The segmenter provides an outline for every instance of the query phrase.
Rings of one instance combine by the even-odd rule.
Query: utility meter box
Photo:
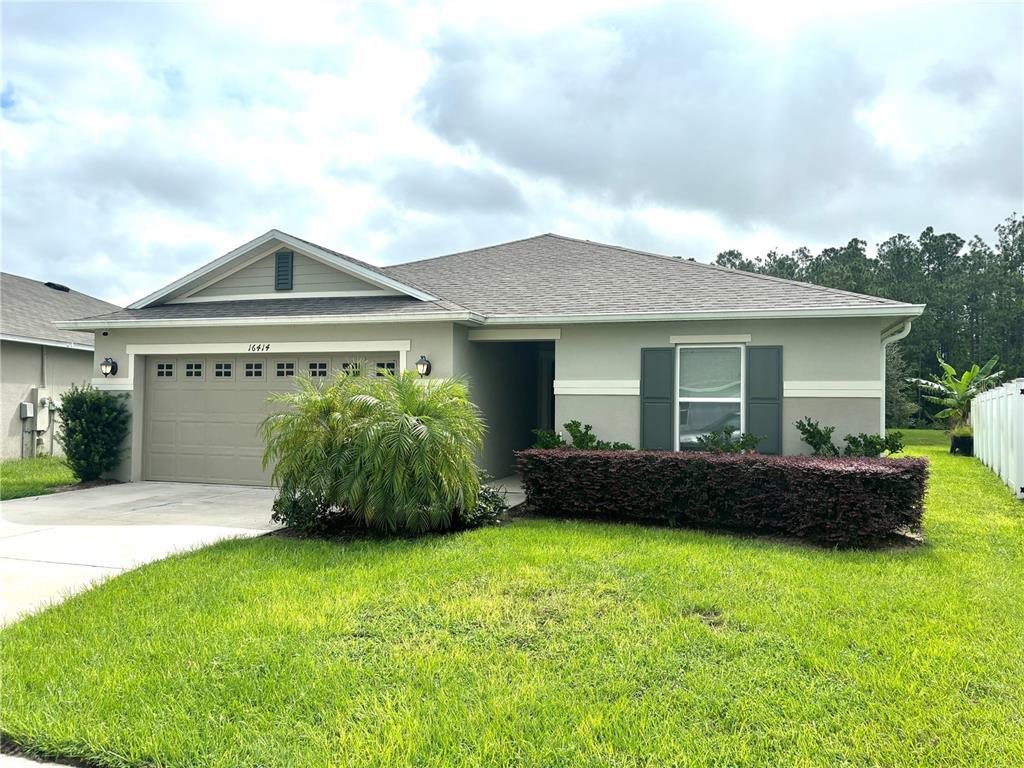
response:
[[[33,388],[33,394],[32,398],[35,405],[35,430],[38,432],[44,432],[48,430],[50,426],[50,414],[49,401],[50,401],[48,388],[44,387]]]
[[[20,418],[23,420],[32,419],[35,415],[35,407],[34,403],[24,401],[20,403]]]

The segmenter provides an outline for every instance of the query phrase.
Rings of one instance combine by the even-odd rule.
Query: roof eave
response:
[[[87,351],[94,351],[94,345],[90,344],[60,340],[38,338],[21,336],[9,334],[0,334],[0,341],[4,341],[76,350]],[[80,330],[78,329],[63,329],[66,330]]]
[[[57,328],[68,330],[89,330],[119,328],[168,328],[209,327],[295,325],[318,325],[436,321],[466,322],[483,324],[484,318],[476,313],[463,311],[459,312],[422,312],[411,315],[407,313],[383,313],[360,315],[309,315],[229,318],[160,318],[110,319],[96,318],[79,320],[55,321]]]
[[[206,264],[138,301],[128,305],[127,309],[144,309],[184,289],[253,250],[262,246],[275,239],[301,252],[309,253],[328,263],[340,266],[361,279],[383,288],[389,288],[422,301],[437,301],[438,297],[383,274],[368,269],[356,263],[344,259],[307,242],[302,241],[276,229],[272,229],[255,239]]]
[[[920,316],[927,305],[900,304],[856,307],[789,308],[696,310],[679,312],[645,312],[548,315],[490,314],[486,316],[486,324],[586,323],[632,322],[649,322],[695,320],[774,319],[810,319],[852,317],[881,317],[910,318]]]

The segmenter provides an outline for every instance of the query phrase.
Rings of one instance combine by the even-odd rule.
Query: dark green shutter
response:
[[[640,389],[641,401],[640,448],[647,450],[674,450],[674,426],[673,422],[674,404],[674,372],[675,350],[670,348],[645,348],[641,350],[641,368]]]
[[[757,449],[761,454],[782,454],[782,407],[783,403],[782,346],[752,346],[747,348],[747,359],[746,420],[745,431],[762,437]]]
[[[275,290],[291,290],[293,286],[293,252],[287,251],[276,252],[275,269]]]

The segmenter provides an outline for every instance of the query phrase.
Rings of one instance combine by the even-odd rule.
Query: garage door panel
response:
[[[197,449],[203,451],[208,444],[208,431],[206,422],[201,420],[183,419],[177,423],[177,445],[183,449]]]
[[[144,446],[144,476],[150,480],[264,485],[270,483],[271,471],[261,467],[264,446],[258,426],[277,406],[266,402],[268,394],[294,391],[294,377],[277,375],[278,363],[291,364],[296,372],[307,372],[311,362],[327,362],[329,366],[325,383],[346,361],[363,360],[368,374],[376,372],[378,363],[395,368],[398,357],[392,353],[380,352],[341,357],[336,354],[280,356],[213,357],[191,356],[147,357],[146,376]],[[215,364],[232,362],[231,378],[215,377]],[[201,376],[186,377],[187,362],[203,362]],[[261,376],[246,376],[246,363],[261,363]],[[171,375],[158,376],[157,364],[162,365],[161,372]]]
[[[172,449],[177,441],[176,433],[177,425],[175,421],[161,420],[155,420],[150,422],[147,436],[146,437],[148,444],[155,452],[164,449]]]

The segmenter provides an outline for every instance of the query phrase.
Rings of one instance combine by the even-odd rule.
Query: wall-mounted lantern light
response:
[[[111,375],[116,375],[118,368],[116,361],[109,357],[107,357],[99,364],[100,371],[105,378]]]
[[[421,355],[415,365],[418,373],[420,377],[425,377],[430,375],[432,369],[432,365],[425,355]]]

